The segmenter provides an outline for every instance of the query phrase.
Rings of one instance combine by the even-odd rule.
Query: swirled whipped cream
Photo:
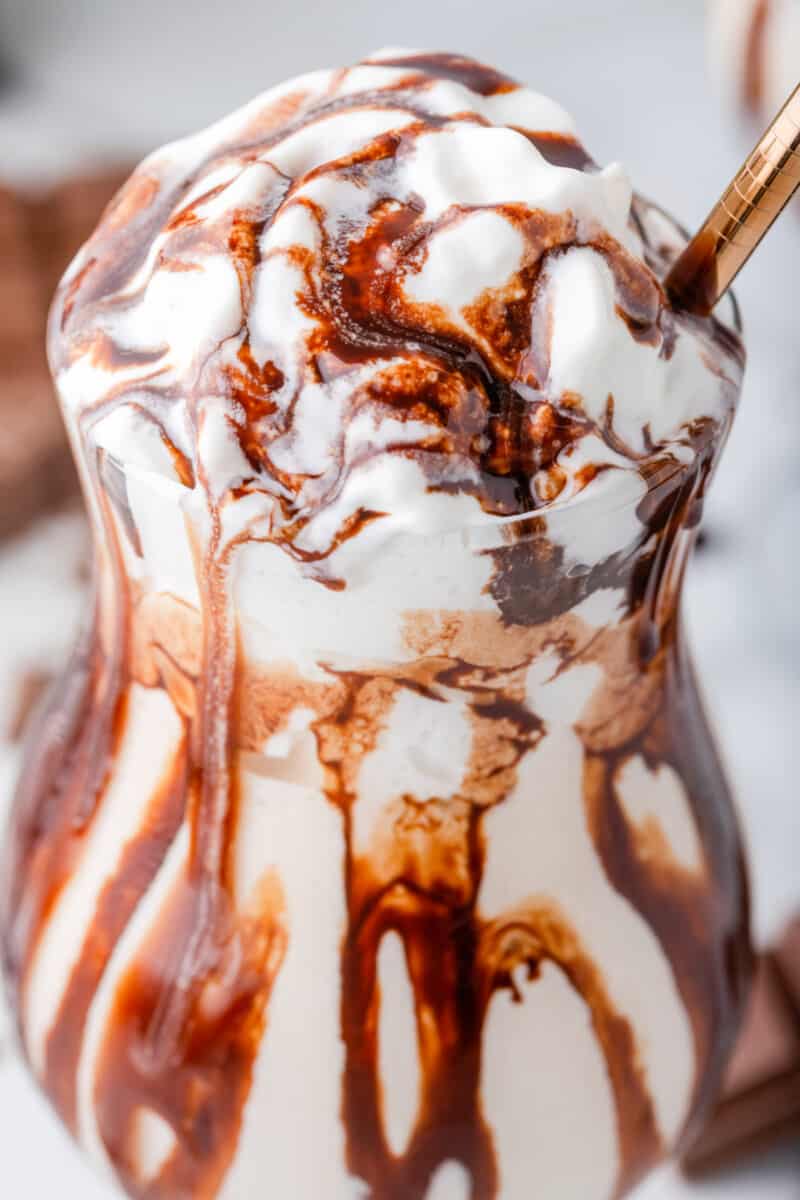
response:
[[[388,50],[349,69],[314,72],[274,88],[220,123],[154,153],[136,170],[64,277],[51,317],[50,354],[63,405],[84,439],[132,469],[158,475],[226,507],[223,524],[230,536],[271,539],[316,570],[339,547],[358,538],[371,549],[393,531],[450,529],[559,506],[627,479],[627,499],[644,493],[642,466],[652,459],[690,461],[700,423],[726,421],[739,386],[741,348],[719,323],[680,318],[669,307],[658,277],[676,246],[676,231],[657,211],[635,198],[621,166],[596,167],[582,148],[571,119],[556,103],[477,63],[452,56]]]

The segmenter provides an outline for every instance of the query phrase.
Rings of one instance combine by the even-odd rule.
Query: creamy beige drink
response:
[[[659,282],[682,240],[665,216],[635,197],[621,167],[596,168],[558,105],[467,59],[390,51],[348,70],[316,72],[271,91],[212,129],[156,153],[137,170],[65,277],[51,314],[50,359],[81,468],[95,533],[97,607],[84,641],[32,740],[7,844],[3,898],[4,956],[26,1055],[79,1142],[132,1197],[429,1200],[601,1200],[622,1194],[681,1139],[714,1090],[735,1031],[746,973],[745,896],[732,809],[687,664],[677,615],[681,577],[710,474],[737,401],[744,355],[734,324],[672,312]]]

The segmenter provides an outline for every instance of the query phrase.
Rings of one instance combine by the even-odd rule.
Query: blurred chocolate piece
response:
[[[684,1158],[683,1170],[689,1177],[700,1177],[735,1165],[752,1155],[770,1148],[785,1140],[800,1139],[800,921],[800,916],[792,922],[775,950],[762,956],[759,962],[746,1020],[727,1073],[722,1096],[700,1136]]]
[[[781,974],[795,1007],[795,1012],[800,1013],[800,916],[789,925],[776,953],[777,959]]]
[[[21,199],[9,190],[0,188],[0,257],[3,267],[0,277],[0,347],[2,351],[2,369],[8,372],[10,365],[30,360],[35,352],[40,333],[41,304],[35,266],[27,226],[26,212]]]
[[[21,198],[8,190],[0,191],[0,261],[4,263],[0,281],[0,537],[19,530],[40,511],[74,490],[75,484],[60,418],[53,398],[44,355],[44,308],[28,226],[26,208]]]
[[[102,210],[126,176],[119,170],[78,177],[46,192],[23,194],[0,186],[0,348],[0,538],[18,532],[42,512],[56,508],[77,492],[77,478],[47,367],[45,352],[45,323],[51,295],[68,262],[93,229]]]
[[[28,225],[44,307],[46,313],[56,287],[65,269],[77,251],[93,232],[104,209],[130,173],[131,168],[116,168],[73,177],[47,191],[26,197],[26,208]]]

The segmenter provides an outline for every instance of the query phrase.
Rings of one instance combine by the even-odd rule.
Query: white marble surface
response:
[[[556,96],[571,109],[597,159],[623,159],[641,190],[656,197],[690,225],[699,220],[746,147],[718,112],[705,80],[701,0],[582,0],[404,1],[402,6],[355,0],[326,5],[320,0],[228,0],[224,6],[187,0],[144,0],[125,5],[109,0],[0,0],[0,47],[17,68],[17,84],[0,93],[0,169],[25,177],[52,176],[80,160],[126,157],[211,118],[289,73],[358,56],[385,43],[456,49],[484,57]],[[800,806],[797,802],[795,741],[800,724],[800,621],[797,616],[797,524],[800,518],[800,359],[796,315],[800,304],[800,218],[789,215],[745,274],[739,288],[752,356],[743,406],[707,509],[708,545],[693,565],[687,588],[688,617],[702,677],[737,793],[750,847],[756,931],[763,940],[800,899]],[[108,1188],[90,1175],[15,1060],[8,1052],[0,1061],[0,1140],[3,1192],[14,1200],[110,1200]],[[0,628],[9,633],[0,650],[0,729],[4,683],[25,644],[36,645],[34,613],[58,603],[64,633],[47,643],[49,657],[57,656],[76,604],[68,586],[56,593],[43,583],[54,544],[67,554],[71,532],[42,530],[28,547],[11,547],[0,556]],[[668,1170],[643,1186],[635,1200],[799,1200],[800,1146],[702,1187],[689,1187]],[[0,748],[0,804],[13,769],[12,756]]]

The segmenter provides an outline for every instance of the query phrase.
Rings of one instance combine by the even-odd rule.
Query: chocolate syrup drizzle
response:
[[[541,654],[556,652],[564,671],[577,662],[601,664],[605,682],[576,729],[583,745],[585,818],[609,882],[646,920],[663,948],[692,1024],[697,1062],[693,1117],[708,1103],[736,1028],[748,966],[745,889],[730,802],[685,656],[677,615],[681,575],[724,429],[705,420],[689,431],[696,458],[689,468],[657,445],[636,458],[613,431],[613,402],[604,426],[586,418],[578,397],[546,395],[548,347],[531,340],[547,260],[580,243],[602,254],[614,276],[619,314],[633,336],[667,357],[693,322],[670,311],[655,275],[606,234],[582,243],[574,218],[502,206],[528,248],[512,297],[490,296],[469,315],[474,333],[421,320],[402,298],[397,272],[420,260],[435,227],[415,197],[400,204],[391,187],[397,165],[422,133],[445,121],[421,110],[419,94],[444,77],[487,97],[517,86],[490,69],[452,55],[421,55],[391,63],[403,70],[396,87],[313,103],[300,91],[212,157],[254,161],[291,130],[350,107],[405,107],[416,123],[375,139],[361,152],[322,167],[378,194],[366,228],[333,236],[311,201],[303,200],[320,233],[323,269],[296,253],[306,283],[298,301],[318,325],[305,369],[321,381],[363,364],[392,359],[392,370],[364,387],[357,404],[437,427],[435,437],[381,451],[416,457],[432,489],[472,494],[489,514],[519,515],[503,547],[490,552],[504,664],[492,666],[453,614],[408,620],[418,656],[412,664],[357,673],[328,668],[325,686],[259,671],[241,653],[229,582],[231,561],[251,532],[224,540],[223,515],[246,496],[263,495],[274,505],[269,538],[327,587],[345,586],[326,567],[331,551],[383,514],[361,509],[320,554],[302,548],[302,530],[336,497],[341,478],[312,487],[274,465],[269,447],[293,419],[273,398],[286,382],[277,364],[256,362],[246,325],[262,234],[294,187],[290,179],[269,203],[210,224],[182,201],[211,158],[185,178],[167,181],[140,170],[117,198],[53,309],[51,351],[56,370],[88,347],[97,363],[142,367],[135,386],[121,383],[80,416],[80,435],[102,521],[96,614],[32,740],[6,851],[2,895],[3,957],[25,1041],[26,990],[34,958],[62,889],[78,867],[114,764],[133,684],[166,690],[184,724],[183,738],[114,877],[102,893],[47,1040],[42,1083],[67,1124],[79,1133],[77,1078],[89,1011],[113,952],[183,825],[191,833],[187,862],[118,984],[94,1070],[94,1110],[104,1149],[128,1194],[147,1200],[216,1196],[235,1155],[255,1059],[269,1021],[269,999],[291,936],[279,878],[265,878],[255,908],[243,911],[235,900],[232,857],[237,834],[239,751],[259,747],[297,702],[309,707],[326,796],[340,814],[346,842],[347,929],[341,949],[341,1034],[346,1049],[341,1110],[348,1168],[375,1200],[423,1200],[439,1166],[450,1160],[465,1166],[474,1200],[498,1196],[502,1171],[480,1100],[483,1034],[491,999],[502,988],[518,996],[517,969],[535,979],[545,961],[555,964],[586,1004],[605,1060],[616,1109],[620,1167],[615,1195],[622,1196],[665,1151],[632,1027],[608,994],[602,970],[554,900],[534,899],[490,922],[479,913],[478,896],[486,858],[485,815],[512,794],[523,757],[535,753],[547,725],[525,702],[525,673]],[[190,395],[160,384],[159,350],[132,353],[94,322],[137,301],[127,288],[161,229],[169,230],[160,265],[222,249],[237,265],[245,316],[234,364],[207,368]],[[92,446],[92,425],[134,393],[136,402],[170,448],[180,480],[204,498],[204,519],[195,532],[201,612],[165,595],[155,606],[128,581],[120,536],[137,537],[112,465]],[[477,749],[459,797],[420,804],[405,796],[390,850],[374,860],[358,853],[351,834],[355,776],[403,688],[440,700],[466,698]],[[569,572],[540,511],[564,486],[556,456],[591,432],[635,460],[646,483],[639,542],[583,573]],[[408,1147],[396,1156],[385,1136],[378,1058],[377,950],[389,930],[402,939],[417,1010],[422,1097]],[[707,865],[700,876],[648,852],[626,820],[615,785],[623,765],[638,755],[652,769],[670,765],[687,789]],[[215,493],[197,450],[203,393],[221,395],[234,405],[236,434],[253,474],[221,498]],[[177,1139],[155,1179],[139,1178],[135,1126],[142,1108],[159,1113]],[[571,609],[605,586],[625,590],[626,618],[593,638]],[[551,162],[592,171],[591,159],[573,138],[524,131]],[[186,404],[196,442],[187,452],[170,439],[164,413],[177,402]],[[739,340],[715,321],[701,323],[712,354],[741,357]],[[448,831],[419,849],[420,821]],[[380,267],[387,250],[398,267],[394,275]],[[660,267],[659,248],[647,246],[648,262]]]

